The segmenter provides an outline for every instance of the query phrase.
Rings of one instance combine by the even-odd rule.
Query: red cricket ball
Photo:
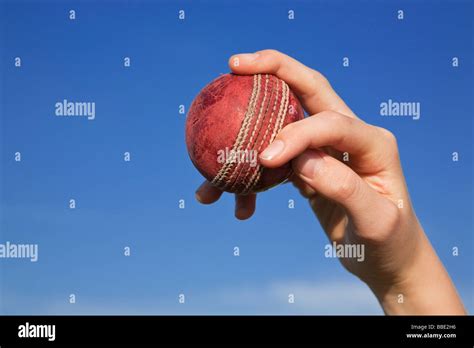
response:
[[[219,77],[203,88],[191,105],[186,122],[186,142],[189,155],[194,165],[207,180],[217,187],[225,191],[244,195],[265,190],[285,181],[291,173],[291,165],[288,163],[279,168],[271,169],[265,168],[258,163],[258,155],[270,144],[281,129],[290,123],[303,119],[304,113],[300,103],[284,81],[273,75],[266,74],[248,75],[225,74]]]

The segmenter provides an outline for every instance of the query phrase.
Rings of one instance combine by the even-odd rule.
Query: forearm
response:
[[[414,256],[413,264],[406,271],[402,280],[394,284],[378,285],[369,285],[375,294],[387,315],[465,315],[466,312],[458,294],[448,274],[423,231],[421,234],[420,247]]]

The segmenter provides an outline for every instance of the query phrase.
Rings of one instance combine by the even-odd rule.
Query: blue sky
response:
[[[108,314],[180,314],[184,313],[255,314],[297,313],[320,314],[370,314],[382,312],[370,291],[335,260],[324,258],[325,236],[306,203],[289,184],[259,195],[256,215],[244,223],[233,218],[233,197],[227,194],[214,206],[203,206],[194,201],[194,191],[203,180],[188,158],[184,140],[185,115],[177,113],[180,103],[188,107],[201,88],[220,73],[228,72],[227,59],[231,54],[269,48],[279,49],[325,74],[353,111],[366,121],[389,129],[397,135],[404,170],[416,212],[433,244],[452,277],[470,313],[474,312],[472,191],[473,81],[473,3],[468,1],[291,1],[193,2],[1,1],[0,14],[1,109],[0,118],[0,242],[39,244],[39,261],[0,259],[0,314]],[[63,100],[96,102],[96,120],[54,117],[55,103]],[[388,100],[421,102],[421,118],[416,121],[406,118],[386,118],[379,116],[379,104]],[[186,294],[186,305],[177,304],[178,293]],[[287,293],[296,295],[295,305],[287,304]],[[132,162],[123,162],[123,152],[130,151]],[[178,10],[186,10],[186,20],[178,21]],[[131,57],[131,67],[123,68],[123,57]],[[67,206],[71,197],[78,202],[74,211]],[[289,8],[295,11],[295,21],[286,19]],[[241,257],[233,257],[233,246],[240,246]],[[404,9],[404,21],[397,20],[397,9]],[[342,57],[350,58],[350,68],[342,67]],[[14,152],[22,152],[22,162],[14,162]],[[123,247],[131,246],[131,257],[123,256]],[[453,163],[451,153],[459,151],[460,161]],[[67,302],[72,292],[78,301],[73,306]],[[288,199],[296,200],[295,209],[287,209]],[[452,68],[452,57],[459,57],[459,67]],[[14,66],[15,56],[22,59],[21,69]],[[459,257],[450,254],[453,246],[460,248]],[[69,20],[68,11],[76,10],[76,20]],[[186,209],[178,209],[178,200],[185,199]]]

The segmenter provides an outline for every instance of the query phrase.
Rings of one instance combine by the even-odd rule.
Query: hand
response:
[[[273,169],[291,160],[294,172],[292,180],[303,196],[307,198],[314,212],[331,241],[341,245],[360,244],[365,246],[365,257],[363,263],[354,258],[340,258],[341,263],[370,287],[387,314],[464,314],[465,310],[448,275],[427,238],[416,216],[410,200],[399,158],[396,138],[391,132],[364,122],[357,117],[331,87],[330,83],[320,73],[277,51],[267,50],[251,54],[240,54],[230,58],[229,65],[235,74],[271,73],[284,80],[296,94],[310,117],[286,126],[259,156],[260,164]],[[249,218],[255,210],[255,195],[236,196],[236,217],[242,219]],[[203,203],[214,203],[223,193],[206,182],[197,190],[196,197]]]

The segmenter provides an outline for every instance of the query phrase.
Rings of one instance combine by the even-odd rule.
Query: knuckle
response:
[[[319,72],[313,69],[309,69],[309,76],[310,80],[309,87],[309,91],[303,94],[303,97],[308,98],[312,98],[317,95],[319,90],[320,90],[322,85],[329,85],[329,81]]]
[[[321,84],[325,84],[329,85],[329,81],[328,80],[323,74],[316,70],[312,69],[311,70],[311,76],[315,86],[315,88],[319,88]]]
[[[378,127],[376,127],[382,140],[380,141],[383,145],[385,155],[384,156],[391,161],[395,161],[395,162],[399,161],[398,157],[399,157],[397,140],[395,135],[390,131],[384,128]]]
[[[340,119],[342,116],[336,112],[332,111],[327,110],[320,112],[318,115],[319,118],[327,122],[333,123],[336,122],[340,122]]]
[[[258,53],[268,59],[277,61],[276,60],[281,56],[281,53],[278,51],[274,49],[266,49],[264,50],[258,52]]]
[[[353,121],[350,117],[343,115],[335,111],[326,110],[318,114],[319,116],[327,122],[331,123],[332,126],[336,125],[341,127],[346,126],[350,126],[352,121]]]
[[[266,49],[264,50],[258,51],[259,55],[260,55],[261,59],[259,59],[259,63],[266,68],[266,72],[271,73],[277,75],[279,75],[280,70],[283,68],[282,64],[282,60],[283,54],[280,52],[274,49]]]
[[[397,140],[395,135],[390,131],[384,128],[378,127],[377,128],[378,130],[384,140],[389,144],[393,146],[397,147]]]
[[[368,241],[375,244],[383,244],[393,236],[395,231],[399,228],[401,221],[401,215],[399,210],[394,203],[389,205],[389,206],[383,209],[383,219],[378,220],[376,224],[379,227],[371,233],[365,233],[364,237]]]
[[[352,173],[348,170],[342,179],[339,185],[335,186],[334,191],[335,189],[334,195],[337,199],[341,201],[345,201],[350,199],[355,196],[358,192],[360,187],[360,183],[357,177]]]
[[[387,209],[387,212],[384,220],[386,225],[384,230],[389,231],[390,235],[392,233],[390,232],[397,230],[400,225],[401,219],[400,209],[394,204],[392,203],[388,206],[391,207]]]
[[[266,50],[259,51],[259,53],[266,54],[270,55],[279,54],[280,52],[274,49],[264,49]]]
[[[338,113],[334,111],[324,111],[320,113],[321,117],[320,121],[322,121],[325,129],[330,130],[338,129],[339,131],[336,133],[337,137],[332,145],[336,145],[340,144],[344,142],[344,138],[349,134],[351,129],[353,126],[353,122],[356,122],[352,118]]]
[[[278,140],[279,139],[283,139],[289,136],[289,134],[293,134],[299,127],[299,122],[292,122],[294,123],[290,123],[283,128],[277,135]]]

